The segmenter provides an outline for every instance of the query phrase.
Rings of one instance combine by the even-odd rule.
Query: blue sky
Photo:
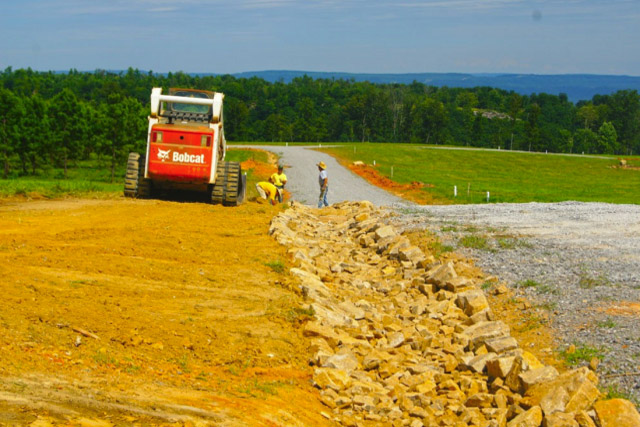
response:
[[[35,70],[82,70],[137,68],[141,70],[227,73],[276,69],[373,73],[462,72],[560,74],[575,73],[640,75],[640,0],[354,0],[2,0],[0,19],[0,69],[30,67]]]

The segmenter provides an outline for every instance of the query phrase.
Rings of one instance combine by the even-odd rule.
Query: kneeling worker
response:
[[[278,165],[278,172],[271,175],[270,182],[275,185],[278,191],[277,197],[279,202],[282,203],[283,201],[283,196],[284,188],[287,182],[287,178],[283,171],[283,165]]]
[[[276,203],[277,188],[272,184],[268,182],[263,181],[256,184],[256,189],[260,196],[262,198],[269,201],[273,205],[277,204]]]

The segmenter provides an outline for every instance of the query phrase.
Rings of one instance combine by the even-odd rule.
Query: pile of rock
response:
[[[389,225],[384,213],[367,202],[349,203],[345,202],[320,211],[296,204],[273,219],[270,232],[280,243],[289,247],[289,253],[297,266],[289,271],[299,279],[300,288],[315,313],[315,320],[304,325],[304,334],[310,338],[313,352],[314,383],[321,391],[322,402],[332,410],[326,415],[342,425],[471,426],[640,426],[640,416],[631,402],[619,399],[599,401],[598,378],[591,370],[583,368],[559,374],[555,368],[543,365],[534,355],[520,348],[506,324],[495,319],[483,292],[478,286],[483,279],[466,273],[473,270],[463,262],[440,263],[430,254],[426,254]]]

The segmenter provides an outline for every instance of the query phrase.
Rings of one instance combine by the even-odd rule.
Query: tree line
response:
[[[566,95],[534,94],[528,96],[490,87],[464,88],[435,87],[416,82],[409,84],[377,84],[338,79],[313,79],[307,76],[296,78],[289,83],[279,82],[271,83],[256,77],[247,79],[224,75],[195,76],[181,72],[161,74],[130,69],[125,72],[108,71],[55,73],[8,68],[0,73],[0,159],[3,177],[37,174],[39,170],[55,165],[66,171],[69,163],[97,156],[110,164],[112,178],[130,150],[142,150],[145,144],[151,87],[178,87],[204,89],[225,93],[225,133],[229,141],[302,142],[383,142],[439,144],[545,152],[628,155],[640,152],[640,96],[636,90],[622,90],[610,95],[596,95],[590,101],[570,102]]]

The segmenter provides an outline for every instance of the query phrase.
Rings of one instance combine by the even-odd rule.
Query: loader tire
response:
[[[124,191],[124,196],[132,198],[149,198],[151,194],[151,185],[150,180],[144,178],[145,158],[144,156],[137,153],[133,152],[129,154],[125,178]]]
[[[246,178],[242,173],[240,164],[236,162],[219,162],[216,171],[216,180],[211,192],[211,202],[214,204],[222,204],[225,206],[237,206],[244,202],[246,191]]]

